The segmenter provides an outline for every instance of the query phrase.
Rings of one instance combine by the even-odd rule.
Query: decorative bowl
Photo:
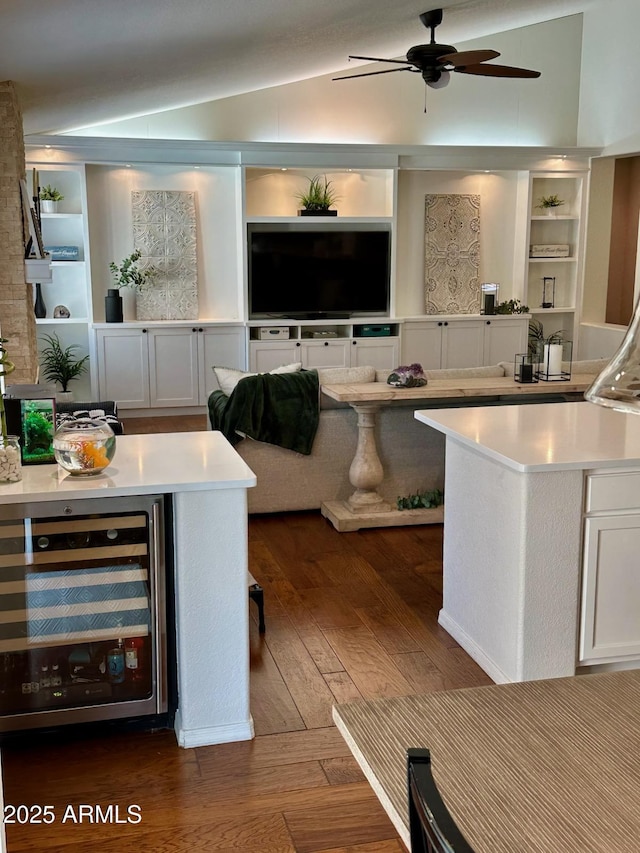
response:
[[[115,434],[109,425],[101,421],[88,418],[79,418],[72,421],[62,424],[55,433],[53,439],[54,456],[58,464],[73,476],[89,476],[98,474],[109,465],[115,454]]]

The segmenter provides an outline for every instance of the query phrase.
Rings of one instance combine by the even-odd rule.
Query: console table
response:
[[[427,747],[431,753],[434,778],[449,811],[476,853],[537,853],[551,850],[566,853],[627,853],[638,848],[640,826],[637,793],[640,788],[640,728],[636,720],[640,700],[640,670],[456,690],[335,705],[333,718],[405,844],[409,847],[408,806],[405,751],[409,747]]]
[[[356,411],[358,418],[358,442],[349,473],[350,481],[355,490],[347,501],[329,501],[322,505],[321,512],[341,533],[369,527],[401,526],[413,524],[440,523],[443,519],[443,508],[397,511],[378,490],[384,480],[384,470],[378,455],[375,435],[377,415],[381,407],[395,404],[428,402],[448,408],[470,403],[476,397],[479,405],[500,402],[506,403],[522,398],[528,402],[535,402],[536,398],[581,393],[589,387],[594,379],[593,375],[576,375],[566,382],[516,383],[512,377],[439,379],[419,388],[398,388],[382,382],[321,385],[321,391],[334,400],[347,403]]]

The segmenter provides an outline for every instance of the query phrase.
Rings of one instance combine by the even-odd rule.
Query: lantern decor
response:
[[[542,293],[542,302],[540,307],[544,309],[554,308],[555,306],[556,277],[546,276],[542,279],[543,284]]]
[[[536,358],[538,363],[536,374],[537,378],[544,381],[567,381],[571,379],[572,352],[572,341],[564,340],[559,334],[551,336],[539,342]]]
[[[538,365],[536,356],[531,353],[520,353],[515,355],[514,370],[514,381],[520,383],[526,384],[531,383],[537,383],[538,379],[536,373]]]
[[[482,296],[480,313],[487,315],[494,315],[496,312],[495,308],[498,303],[498,294],[500,285],[498,283],[488,282],[483,282],[480,286]]]

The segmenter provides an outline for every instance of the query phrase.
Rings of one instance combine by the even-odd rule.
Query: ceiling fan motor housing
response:
[[[440,79],[442,71],[446,69],[446,63],[440,63],[439,58],[456,52],[456,48],[450,45],[428,44],[424,44],[415,46],[409,49],[406,56],[407,62],[413,65],[421,72],[423,80],[427,83],[431,83],[436,82]]]

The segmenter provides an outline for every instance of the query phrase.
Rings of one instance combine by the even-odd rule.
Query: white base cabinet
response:
[[[230,326],[139,326],[96,329],[96,346],[98,355],[100,399],[116,400],[121,409],[203,406],[216,384],[212,366],[223,366],[245,369],[245,328],[239,324]]]
[[[528,315],[514,316],[491,315],[462,317],[444,316],[432,319],[406,320],[403,326],[402,337],[402,364],[419,363],[426,369],[477,367],[497,364],[502,361],[513,362],[516,353],[526,352],[528,339]]]
[[[587,477],[587,512],[584,523],[584,544],[579,659],[581,664],[592,664],[627,661],[640,658],[640,532],[640,472],[596,474]]]

